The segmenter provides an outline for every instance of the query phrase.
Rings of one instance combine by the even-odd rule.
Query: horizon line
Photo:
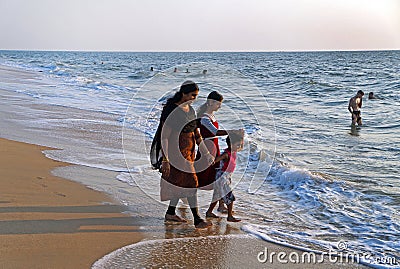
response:
[[[304,50],[196,50],[135,50],[78,50],[70,49],[72,50],[54,49],[0,49],[0,51],[20,51],[43,52],[96,52],[125,53],[228,53],[282,53],[305,52],[363,52],[386,51],[400,51],[400,47],[396,49],[350,49],[332,50],[328,49]]]

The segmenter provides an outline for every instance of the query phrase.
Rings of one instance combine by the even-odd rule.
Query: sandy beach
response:
[[[78,183],[52,176],[50,172],[53,168],[68,165],[45,158],[41,151],[49,148],[0,139],[0,172],[1,176],[0,185],[1,192],[0,205],[0,268],[89,268],[94,261],[118,247],[139,241],[143,236],[137,229],[134,218],[121,213],[123,208],[106,195],[88,188]]]
[[[293,249],[275,245],[245,234],[240,229],[240,224],[229,224],[223,219],[213,220],[213,227],[207,230],[196,230],[189,224],[178,225],[164,222],[160,216],[148,221],[123,214],[124,207],[118,204],[105,194],[88,188],[78,183],[52,176],[51,169],[69,164],[54,161],[45,157],[41,151],[50,149],[45,147],[0,139],[0,170],[1,176],[0,187],[2,191],[0,203],[0,268],[90,268],[94,263],[105,255],[119,248],[144,240],[138,244],[127,248],[117,255],[96,264],[97,268],[144,268],[181,266],[188,269],[197,266],[220,268],[263,268],[272,266],[274,268],[356,268],[361,266],[353,264],[333,263],[325,259],[324,263],[311,264],[281,263],[268,261],[263,263],[258,261],[257,256],[261,251],[293,253]],[[188,209],[180,209],[180,214],[190,219]],[[302,251],[295,251],[301,257]]]

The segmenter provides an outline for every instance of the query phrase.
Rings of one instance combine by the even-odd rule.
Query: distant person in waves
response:
[[[353,126],[357,124],[356,123],[360,126],[362,125],[361,113],[362,101],[362,97],[364,96],[364,92],[361,90],[359,90],[356,95],[349,100],[348,110],[352,115],[352,124]]]
[[[377,99],[377,97],[375,96],[373,92],[369,92],[368,99]]]
[[[197,125],[196,114],[191,105],[198,95],[199,91],[198,85],[191,81],[185,81],[181,86],[179,91],[175,93],[173,97],[169,98],[163,108],[160,120],[160,123],[151,147],[150,157],[153,167],[161,170],[160,196],[162,201],[170,201],[168,209],[165,215],[165,221],[182,222],[186,222],[186,220],[176,214],[176,208],[180,198],[187,198],[194,220],[194,224],[196,228],[206,228],[212,225],[201,218],[198,212],[197,203],[197,194],[198,180],[194,169],[195,151],[195,145],[198,144],[201,151],[210,166],[213,163],[214,159],[207,149],[204,144]]]

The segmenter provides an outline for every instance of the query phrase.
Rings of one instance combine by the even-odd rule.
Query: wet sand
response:
[[[146,229],[153,238],[147,237],[140,242],[122,248],[105,256],[94,264],[94,269],[145,268],[263,268],[364,268],[367,267],[339,257],[309,253],[267,242],[256,237],[245,233],[241,229],[242,223],[228,223],[224,217],[217,219],[209,219],[214,225],[204,230],[194,229],[192,223],[176,224],[170,222],[163,225],[156,225]],[[190,213],[187,209],[179,209],[179,214],[185,218],[190,219]]]
[[[143,241],[135,245],[128,246],[115,252],[105,257],[94,265],[94,269],[107,268],[107,269],[128,268],[241,268],[342,268],[364,268],[364,266],[352,263],[346,263],[344,257],[341,261],[338,257],[327,258],[320,255],[304,254],[303,252],[284,247],[271,244],[248,235],[238,235],[218,236],[209,236],[205,237],[158,240]]]

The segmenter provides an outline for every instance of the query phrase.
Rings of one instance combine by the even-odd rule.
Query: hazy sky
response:
[[[215,0],[203,0],[199,1],[185,0],[0,0],[0,49],[58,50],[135,51],[275,51],[298,50],[355,50],[400,49],[400,0]]]

